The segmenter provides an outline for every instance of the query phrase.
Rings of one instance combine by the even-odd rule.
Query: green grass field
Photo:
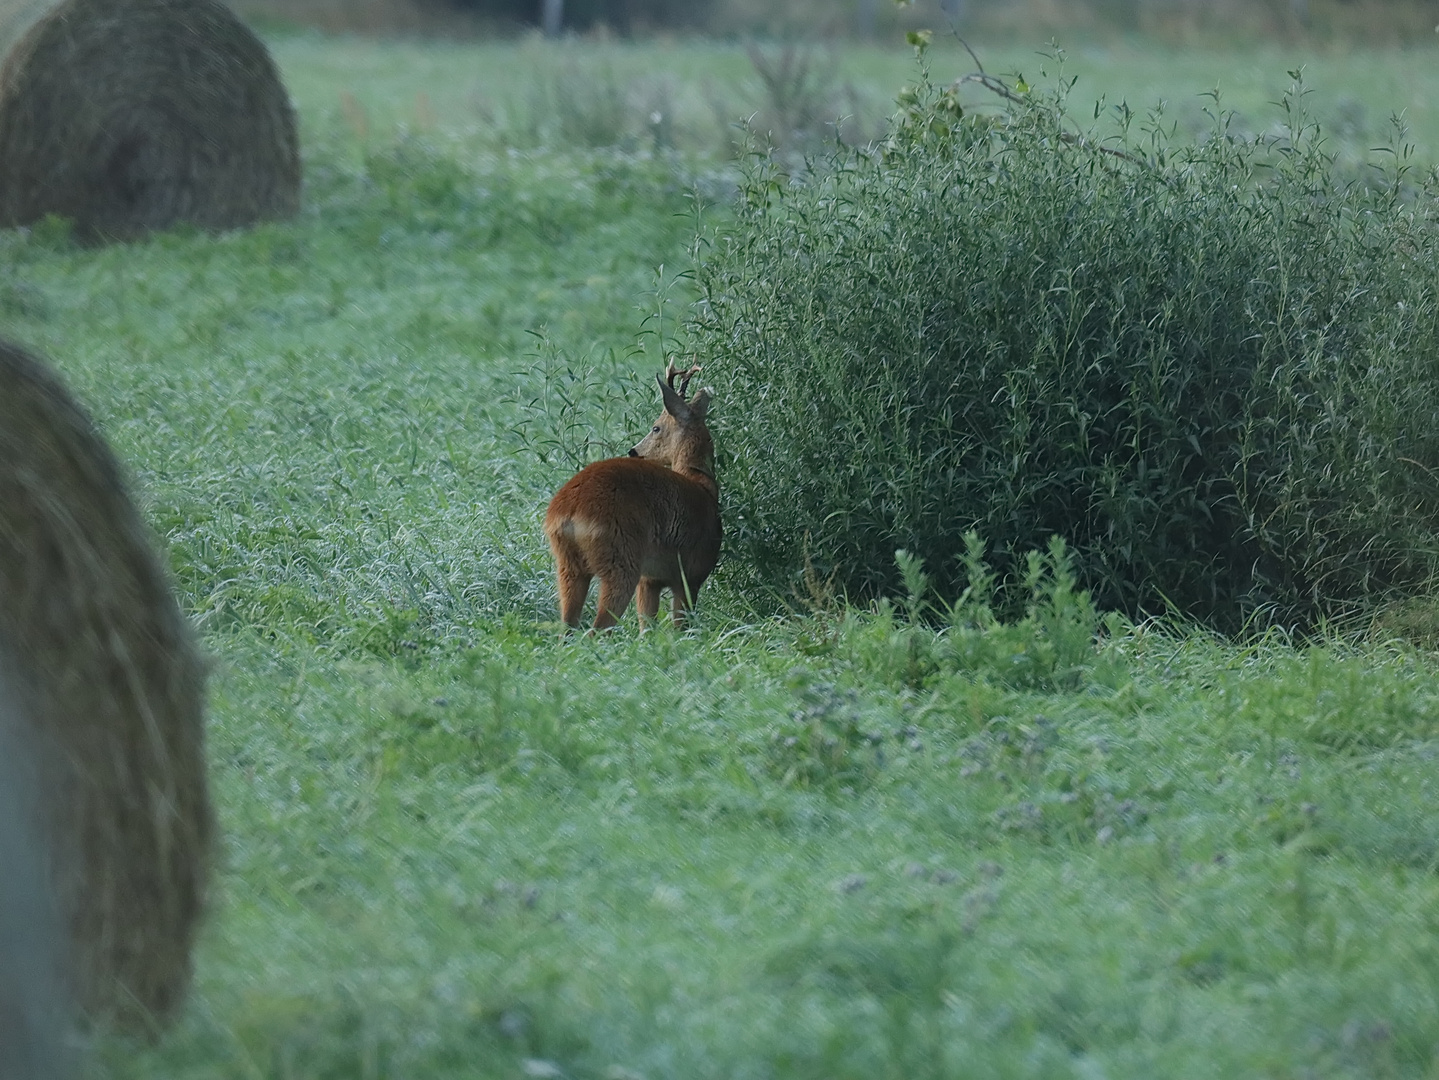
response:
[[[655,135],[649,120],[657,110],[665,118],[667,140],[692,151],[711,152],[732,139],[731,125],[753,115],[758,127],[772,120],[773,101],[743,49],[730,44],[678,41],[637,45],[586,41],[560,46],[532,40],[454,46],[306,36],[281,38],[275,48],[311,136],[337,129],[383,143],[398,129],[429,131],[480,150],[511,146],[523,149],[623,134],[641,147],[652,147]],[[1267,130],[1277,119],[1272,104],[1289,85],[1288,71],[1302,67],[1313,93],[1313,111],[1327,126],[1338,150],[1351,151],[1383,141],[1391,114],[1403,115],[1419,161],[1439,163],[1439,79],[1431,41],[1411,51],[1311,53],[1270,44],[1232,55],[1136,41],[1080,46],[1068,52],[1065,71],[1078,79],[1073,96],[1080,118],[1094,100],[1127,101],[1140,112],[1163,100],[1169,117],[1186,129],[1203,130],[1204,93],[1218,88],[1227,107],[1238,110],[1250,130]],[[878,128],[900,87],[913,79],[914,63],[910,49],[849,46],[811,49],[806,90],[823,105],[822,121],[853,114],[866,132]],[[1032,47],[975,45],[980,59],[994,73],[1055,71],[1045,42]],[[937,81],[973,71],[974,63],[955,42],[937,35],[931,59]],[[975,105],[993,104],[976,92]]]
[[[382,44],[299,36],[273,43],[301,111],[310,187],[300,220],[221,237],[179,233],[102,251],[73,247],[58,224],[0,237],[3,331],[50,355],[126,461],[215,664],[209,750],[224,842],[193,998],[178,1027],[152,1046],[99,1038],[90,1071],[101,1078],[416,1078],[1415,1077],[1439,1075],[1439,672],[1431,655],[1394,641],[1226,642],[1201,633],[1109,623],[1097,648],[1061,655],[1036,622],[966,631],[911,624],[906,603],[859,613],[824,598],[742,596],[722,563],[693,630],[560,641],[540,516],[575,460],[639,435],[663,349],[684,311],[696,224],[724,225],[726,123],[766,105],[742,51],[706,45],[592,46]],[[1079,98],[1169,99],[1179,120],[1217,83],[1257,129],[1301,56],[1147,52],[1133,46],[1073,56]],[[1439,70],[1432,51],[1310,58],[1315,105],[1349,153],[1407,109],[1421,162],[1439,161]],[[875,113],[910,72],[905,51],[844,51],[834,77]],[[1010,50],[986,63],[1037,73],[1035,55]],[[564,80],[594,72],[622,109]],[[678,119],[665,134],[644,127],[662,98]]]

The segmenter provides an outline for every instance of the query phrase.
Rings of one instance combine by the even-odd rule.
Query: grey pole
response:
[[[873,39],[877,31],[877,0],[859,0],[858,11],[858,27],[861,37],[867,40]]]
[[[543,0],[542,15],[542,25],[545,35],[551,37],[559,36],[563,28],[563,16],[564,0]]]
[[[10,692],[11,679],[4,656],[0,654],[0,1080],[58,1080],[73,1075],[74,1062],[67,1041],[70,1019],[62,970],[64,954],[59,914],[56,910],[42,850],[37,752],[15,696]]]

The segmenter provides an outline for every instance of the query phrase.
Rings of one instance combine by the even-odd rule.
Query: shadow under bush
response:
[[[1172,142],[1158,115],[1140,125],[1121,107],[1113,136],[1077,135],[1066,113],[1067,81],[1048,94],[1024,87],[1001,117],[975,117],[925,75],[905,96],[888,143],[867,151],[846,151],[799,182],[761,160],[747,174],[734,225],[716,237],[697,274],[703,292],[689,332],[723,389],[716,439],[724,454],[727,542],[772,586],[792,588],[808,558],[854,596],[893,588],[897,546],[923,559],[941,596],[963,587],[963,534],[972,528],[990,540],[1003,577],[1020,577],[1019,554],[1066,536],[1095,604],[1136,614],[1170,610],[1228,629],[1260,610],[1296,621],[1430,578],[1439,532],[1439,319],[1436,314],[1434,179],[1416,187],[1398,153],[1364,185],[1337,180],[1297,83],[1285,98],[1282,134],[1251,141],[1232,133],[1216,102],[1212,134],[1193,146]]]

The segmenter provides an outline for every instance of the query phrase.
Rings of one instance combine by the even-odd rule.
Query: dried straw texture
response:
[[[0,225],[26,225],[53,213],[73,220],[83,237],[126,239],[181,223],[220,230],[293,215],[299,207],[301,170],[294,113],[276,69],[263,45],[225,6],[213,0],[67,0],[37,22],[14,47],[0,69]]]
[[[0,652],[13,656],[18,694],[43,763],[42,829],[49,843],[53,884],[69,938],[73,988],[79,1007],[97,1020],[146,1031],[173,1015],[189,983],[191,949],[204,900],[213,827],[204,757],[203,662],[110,451],[55,377],[26,352],[0,341]]]

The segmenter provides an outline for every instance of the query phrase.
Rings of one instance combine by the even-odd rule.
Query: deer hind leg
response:
[[[638,571],[617,570],[601,577],[597,616],[593,629],[602,630],[614,626],[623,615],[629,604],[631,596],[636,592],[640,579]]]
[[[680,579],[671,586],[673,602],[672,609],[672,619],[677,629],[682,629],[689,611],[695,604],[700,586],[705,582],[705,577],[689,578],[680,566]]]
[[[693,605],[698,586],[688,581],[682,581],[672,587],[672,619],[676,629],[682,629],[686,620],[688,611]]]
[[[582,611],[593,576],[580,567],[561,562],[558,571],[558,582],[561,620],[570,628],[579,628]]]
[[[656,622],[661,590],[664,586],[662,582],[652,578],[645,577],[640,580],[636,591],[635,598],[642,630],[648,622]]]

